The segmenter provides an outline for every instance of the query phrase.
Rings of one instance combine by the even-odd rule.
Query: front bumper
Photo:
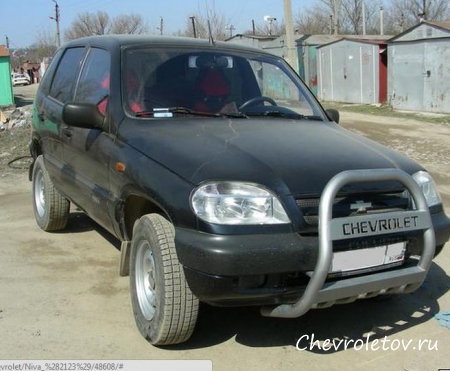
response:
[[[319,244],[317,236],[304,237],[296,233],[292,233],[261,235],[214,235],[181,228],[176,228],[176,245],[180,261],[185,268],[185,273],[191,289],[200,300],[217,305],[232,306],[265,305],[294,301],[303,294],[307,281],[299,280],[300,284],[281,287],[274,285],[269,288],[267,284],[271,277],[278,277],[294,272],[306,272],[313,271],[318,258]],[[432,220],[435,234],[436,246],[442,246],[450,239],[450,221],[443,212],[432,215]],[[422,250],[412,252],[420,254]]]
[[[283,303],[293,303],[303,296],[310,280],[307,272],[317,271],[317,263],[320,258],[319,239],[315,236],[302,236],[296,233],[289,233],[254,235],[214,235],[186,229],[176,228],[175,238],[179,260],[185,268],[185,273],[191,289],[200,300],[217,305],[269,305]],[[314,301],[326,302],[353,298],[361,289],[366,294],[368,289],[374,292],[385,293],[386,289],[399,292],[396,288],[400,286],[408,287],[405,291],[412,291],[420,286],[428,270],[435,247],[445,244],[450,236],[450,220],[441,212],[431,215],[431,229],[426,222],[422,230],[430,229],[428,233],[433,235],[433,246],[425,248],[427,254],[423,253],[425,245],[431,245],[430,238],[414,237],[415,243],[410,244],[410,255],[426,255],[427,262],[417,269],[417,260],[407,259],[404,265],[388,271],[354,278],[352,284],[349,278],[331,282],[334,289],[324,287],[324,281],[318,285],[323,292],[314,294]],[[320,268],[323,280],[327,278],[328,268]],[[378,283],[374,284],[374,276],[378,276]],[[386,177],[393,177],[392,173],[388,171]],[[429,215],[427,207],[423,214]],[[407,175],[406,180],[412,180]],[[406,176],[400,172],[402,178]],[[398,175],[396,170],[393,175]]]

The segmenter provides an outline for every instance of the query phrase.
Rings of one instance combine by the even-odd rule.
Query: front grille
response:
[[[333,203],[333,218],[352,216],[362,214],[368,214],[395,211],[400,211],[409,209],[410,199],[405,191],[400,193],[376,194],[372,193],[359,195],[340,196],[336,197]],[[295,200],[306,223],[311,227],[318,227],[318,221],[319,205],[320,198],[299,198]]]

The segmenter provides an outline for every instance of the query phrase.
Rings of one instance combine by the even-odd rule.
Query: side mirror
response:
[[[95,104],[78,102],[68,102],[63,106],[62,116],[64,123],[70,126],[89,129],[96,128],[103,129],[104,116],[100,112]]]
[[[326,113],[329,119],[337,123],[339,123],[340,118],[340,114],[338,110],[337,109],[333,109],[329,108],[331,109],[326,109]]]

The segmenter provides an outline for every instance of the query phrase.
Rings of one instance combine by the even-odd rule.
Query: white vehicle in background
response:
[[[12,80],[12,84],[13,86],[22,85],[29,85],[30,83],[30,76],[29,78],[28,74],[16,73],[12,73],[11,76]]]

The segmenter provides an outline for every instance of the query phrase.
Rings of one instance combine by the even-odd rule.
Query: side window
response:
[[[50,96],[63,103],[71,100],[72,98],[77,75],[81,64],[83,55],[85,50],[83,46],[76,48],[71,48],[66,50],[57,68],[50,90]]]
[[[77,88],[75,95],[75,101],[97,104],[99,109],[102,114],[105,114],[107,102],[107,98],[109,94],[110,55],[108,51],[96,48],[92,48],[89,52],[83,67],[82,73]]]
[[[40,89],[46,94],[48,94],[54,73],[60,59],[62,53],[62,49],[59,49],[55,54],[52,59],[48,67],[43,76],[42,80],[40,84]]]

